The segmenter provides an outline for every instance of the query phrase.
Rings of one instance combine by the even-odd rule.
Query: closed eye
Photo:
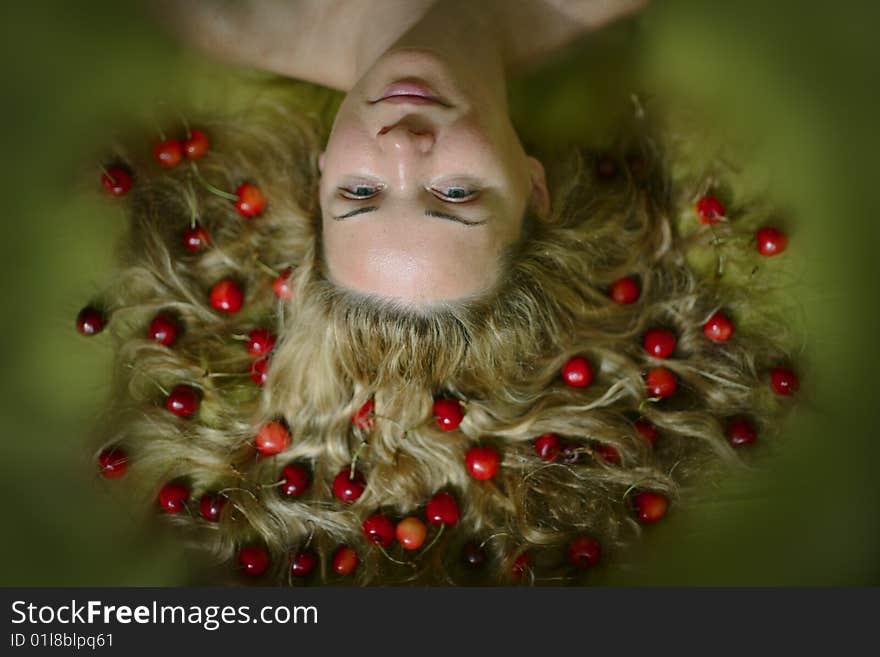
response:
[[[449,186],[440,188],[434,187],[430,188],[431,193],[439,199],[445,202],[452,203],[465,203],[475,200],[479,195],[479,191],[477,190],[462,186]]]
[[[375,184],[358,183],[350,186],[344,186],[337,188],[340,197],[350,200],[366,200],[375,196],[383,189],[383,185]]]

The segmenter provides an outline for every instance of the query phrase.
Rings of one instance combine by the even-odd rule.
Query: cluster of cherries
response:
[[[782,253],[786,249],[788,241],[788,235],[777,228],[765,225],[757,230],[754,237],[758,252],[765,257],[771,257]],[[713,225],[726,220],[726,208],[718,198],[710,195],[700,197],[694,207],[698,221],[704,225]]]
[[[184,140],[162,138],[153,148],[154,159],[161,167],[176,167],[186,158],[192,162],[193,170],[197,172],[195,161],[202,157],[210,148],[210,140],[205,130],[193,129],[188,131]],[[266,205],[266,199],[259,187],[249,182],[242,182],[232,195],[204,182],[196,175],[209,191],[232,201],[238,213],[244,217],[255,217],[262,214]],[[232,314],[239,312],[244,304],[245,296],[240,284],[229,278],[224,278],[213,285],[208,296],[209,303],[218,312]],[[250,376],[257,385],[263,385],[266,381],[271,347],[267,340],[274,344],[274,338],[264,329],[256,329],[250,336],[249,352],[256,357],[250,368]],[[170,411],[182,417],[188,417],[196,412],[200,401],[198,391],[190,385],[175,386],[168,396],[167,405]],[[131,190],[132,175],[125,167],[115,166],[103,169],[102,183],[110,195],[123,196]],[[148,330],[149,337],[160,344],[171,346],[180,331],[180,326],[173,318],[161,313],[153,319]],[[107,314],[98,308],[89,304],[79,312],[76,322],[77,329],[82,335],[91,336],[101,332],[107,324]],[[194,220],[183,235],[183,246],[191,252],[201,252],[210,245],[211,239],[205,227]],[[274,276],[271,287],[278,298],[288,300],[293,297],[292,268],[287,268]]]
[[[667,368],[660,366],[648,371],[645,378],[648,394],[653,401],[673,395],[677,388],[677,382],[673,373]],[[651,328],[644,336],[643,344],[646,352],[656,359],[667,359],[675,351],[676,337],[671,331],[661,328]],[[762,227],[756,232],[755,237],[759,254],[768,257],[778,255],[786,249],[788,239],[785,233],[775,227]],[[724,312],[717,311],[706,320],[702,327],[705,337],[715,343],[726,343],[734,333],[734,324]],[[726,208],[715,196],[702,196],[693,207],[700,224],[711,225],[726,220]],[[639,299],[641,291],[635,277],[629,276],[613,281],[607,293],[614,302],[624,305],[635,303]],[[780,365],[770,372],[770,383],[774,391],[781,395],[791,395],[799,389],[799,379],[791,369]],[[588,363],[583,359],[571,359],[562,373],[570,385],[589,385],[592,378]],[[754,441],[754,428],[750,432],[743,429],[749,423],[740,417],[732,423],[727,433],[733,445],[747,444]]]
[[[261,189],[251,182],[241,182],[232,194],[219,189],[203,181],[198,172],[196,161],[204,156],[210,149],[211,142],[208,135],[203,129],[187,130],[185,139],[163,139],[152,147],[154,160],[162,167],[171,168],[178,166],[185,158],[189,160],[198,180],[212,193],[231,201],[240,215],[248,218],[260,216],[266,208],[266,199]],[[244,294],[239,284],[230,279],[222,279],[213,286],[209,295],[209,300],[212,307],[223,313],[236,313],[243,307]],[[103,174],[101,180],[106,191],[113,196],[125,196],[131,190],[133,182],[131,171],[122,166],[102,167]],[[77,318],[77,328],[81,334],[90,336],[101,332],[106,324],[107,318],[104,312],[93,306],[87,306],[81,310]],[[211,238],[206,228],[193,219],[182,237],[184,248],[195,253],[203,251],[211,244]],[[275,274],[272,286],[275,293],[280,299],[292,299],[291,268]],[[255,365],[254,377],[264,376],[266,362]]]
[[[368,541],[378,546],[384,552],[397,540],[404,550],[413,551],[422,547],[428,535],[427,523],[417,516],[408,516],[395,523],[388,515],[374,512],[362,522],[362,531]],[[453,526],[458,523],[460,516],[458,503],[452,494],[444,491],[436,494],[428,501],[425,511],[425,518],[429,524],[440,527],[436,538],[445,526]],[[265,548],[255,545],[247,545],[240,550],[238,558],[240,567],[243,573],[254,576],[262,575],[269,566],[269,555]],[[355,571],[360,562],[360,557],[351,546],[343,544],[337,547],[331,558],[331,568],[339,575],[349,575]],[[289,565],[291,577],[306,578],[318,564],[318,556],[306,547],[291,554]],[[348,504],[359,498],[364,486],[362,478],[352,485],[344,485],[341,480],[350,476],[347,468],[334,481],[334,494]]]

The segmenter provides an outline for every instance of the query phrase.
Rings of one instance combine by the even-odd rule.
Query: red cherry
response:
[[[416,550],[423,544],[427,534],[427,527],[419,518],[413,517],[407,517],[400,521],[395,528],[395,535],[397,539],[406,550]]]
[[[199,506],[201,515],[207,520],[213,522],[217,522],[224,507],[228,501],[226,497],[220,494],[204,493],[200,499]]]
[[[444,398],[439,398],[434,401],[433,408],[433,414],[436,419],[437,426],[444,431],[452,431],[458,428],[464,417],[464,411],[460,402],[456,399]]]
[[[511,576],[514,581],[520,581],[527,570],[531,570],[533,566],[533,560],[531,555],[527,550],[518,556],[514,562],[511,569]]]
[[[467,452],[465,456],[465,461],[468,472],[474,479],[481,480],[491,479],[497,473],[499,466],[499,454],[493,447],[472,447]]]
[[[777,367],[771,371],[771,384],[776,393],[781,395],[790,396],[799,389],[799,379],[795,373],[790,369],[782,367]]]
[[[537,454],[542,460],[550,462],[554,461],[558,456],[562,447],[562,442],[556,434],[550,433],[545,433],[534,440],[534,446]]]
[[[172,389],[166,400],[166,405],[169,411],[181,417],[188,417],[194,414],[198,410],[200,403],[200,399],[199,392],[194,388],[185,384],[179,384]]]
[[[712,196],[704,196],[698,200],[695,206],[695,211],[699,222],[704,225],[711,224],[715,224],[725,217],[726,211],[724,205],[716,198]]]
[[[612,464],[616,464],[620,462],[621,458],[619,451],[614,446],[607,444],[598,444],[593,449],[594,454],[607,463]]]
[[[252,217],[260,215],[263,211],[266,203],[265,198],[260,188],[251,183],[243,183],[236,188],[235,195],[239,198],[235,203],[236,210],[242,215],[246,217]]]
[[[644,182],[647,178],[650,171],[649,161],[637,154],[632,154],[627,157],[627,163],[634,180],[640,182]]]
[[[198,159],[203,156],[210,146],[210,141],[207,135],[204,131],[197,129],[191,130],[188,138],[183,143],[183,148],[187,158],[193,160]]]
[[[275,295],[279,298],[285,300],[289,300],[293,298],[294,294],[294,289],[291,280],[292,274],[293,272],[291,268],[287,268],[274,278],[272,284]]]
[[[205,249],[210,243],[210,237],[206,229],[201,225],[197,223],[190,227],[183,235],[183,245],[190,251],[195,252],[199,252]]]
[[[447,492],[438,492],[428,502],[425,513],[426,517],[431,524],[444,524],[452,526],[458,522],[460,517],[460,509],[454,496]]]
[[[588,386],[592,383],[593,377],[592,369],[589,363],[584,357],[577,356],[568,360],[562,368],[562,377],[569,386],[578,387],[584,387]]]
[[[644,334],[643,345],[646,352],[653,357],[662,359],[667,358],[673,353],[676,345],[676,336],[670,331],[662,329],[651,329]]]
[[[272,421],[263,425],[259,430],[255,439],[256,447],[262,454],[269,455],[277,454],[284,451],[290,447],[291,441],[291,437],[286,427],[278,422]]]
[[[158,499],[160,507],[168,513],[178,513],[184,511],[185,507],[185,502],[189,499],[190,491],[188,487],[180,483],[174,482],[169,482],[162,487],[159,493]]]
[[[269,556],[265,548],[258,546],[246,546],[240,550],[238,557],[239,564],[241,572],[246,575],[255,577],[263,574],[269,566]]]
[[[638,300],[640,293],[640,288],[634,279],[630,277],[624,277],[612,283],[609,290],[609,295],[612,300],[617,303],[623,305],[631,304]]]
[[[217,310],[228,313],[233,313],[237,312],[241,309],[243,302],[243,293],[240,287],[234,282],[228,279],[224,279],[215,284],[210,294],[210,304]]]
[[[596,173],[600,178],[607,179],[614,178],[617,174],[617,165],[611,157],[605,156],[600,158],[596,164]]]
[[[485,551],[477,543],[470,541],[463,545],[462,550],[462,557],[465,564],[472,568],[479,568],[485,563],[486,557]]]
[[[374,401],[371,396],[360,408],[360,409],[351,416],[351,420],[354,425],[359,428],[366,431],[371,431],[374,427],[374,418],[373,414],[374,408]]]
[[[310,551],[302,551],[295,554],[291,557],[290,567],[291,575],[295,577],[306,577],[314,570],[318,560],[316,554]]]
[[[371,542],[386,548],[392,544],[395,536],[395,527],[392,521],[386,516],[382,514],[373,514],[364,520],[363,525],[363,531],[367,539]]]
[[[728,423],[726,433],[729,442],[735,447],[754,443],[757,437],[757,432],[755,426],[748,420],[741,417],[733,419]]]
[[[601,547],[598,541],[594,538],[590,536],[578,536],[570,542],[567,553],[568,561],[578,569],[586,569],[594,566],[598,564],[601,557]]]
[[[583,453],[581,448],[578,444],[572,443],[564,443],[560,451],[560,456],[562,461],[567,464],[575,464],[580,462]]]
[[[333,492],[336,497],[346,503],[352,503],[360,497],[366,487],[366,483],[362,474],[356,470],[353,477],[350,477],[351,472],[350,468],[346,467],[338,473],[334,479],[332,486]]]
[[[132,178],[130,173],[125,169],[118,167],[112,167],[104,170],[101,180],[103,186],[108,193],[117,197],[125,195],[130,191],[132,184]]]
[[[106,322],[106,317],[101,311],[91,306],[87,306],[78,313],[76,320],[76,327],[78,332],[85,336],[93,336],[100,332],[104,329]]]
[[[260,356],[268,354],[274,346],[276,338],[273,334],[266,329],[262,328],[257,328],[250,332],[248,338],[248,350],[251,355]]]
[[[103,450],[98,457],[98,462],[100,474],[107,479],[117,479],[121,477],[126,473],[128,466],[128,457],[126,452],[122,449],[114,445]]]
[[[670,396],[676,391],[677,385],[677,381],[674,374],[668,369],[664,367],[658,367],[650,370],[646,376],[646,385],[649,396],[653,398],[662,398]]]
[[[646,524],[655,522],[662,518],[666,513],[668,508],[668,500],[664,495],[654,492],[648,491],[644,491],[637,494],[634,499],[635,510],[639,521]]]
[[[165,141],[157,143],[154,147],[153,151],[155,160],[163,167],[173,167],[179,164],[183,157],[183,147],[179,140],[174,139],[170,139]]]
[[[291,497],[295,497],[304,493],[308,488],[310,484],[310,475],[308,470],[304,467],[298,464],[289,464],[282,469],[281,478],[284,482],[281,488],[282,493]]]
[[[354,549],[346,545],[340,545],[334,553],[332,559],[332,567],[334,571],[343,576],[350,574],[356,569],[360,562],[360,560]]]
[[[727,316],[720,312],[715,312],[703,326],[703,331],[706,337],[713,342],[720,343],[726,342],[732,335],[734,331],[734,326]]]
[[[149,338],[162,345],[169,346],[176,340],[179,330],[177,323],[167,315],[159,314],[152,321],[148,329],[148,334]]]
[[[769,227],[762,227],[756,233],[757,248],[760,254],[767,257],[775,256],[781,253],[786,249],[788,238],[785,233],[775,228]]]
[[[656,444],[658,437],[658,431],[656,427],[645,419],[639,419],[634,422],[634,427],[638,434],[646,440],[652,447]]]
[[[250,376],[254,383],[260,386],[264,385],[268,376],[269,356],[265,356],[253,361],[250,370]]]

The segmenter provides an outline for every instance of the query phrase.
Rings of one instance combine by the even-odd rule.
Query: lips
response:
[[[424,85],[413,82],[397,82],[385,89],[379,97],[370,102],[374,104],[379,102],[404,103],[423,105],[432,104],[437,104],[449,107],[449,104],[434,93],[431,89]]]

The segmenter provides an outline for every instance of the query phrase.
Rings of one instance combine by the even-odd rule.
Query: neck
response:
[[[400,36],[392,41],[376,38],[377,34],[363,34],[357,53],[357,79],[361,78],[381,57],[392,52],[409,49],[429,51],[443,58],[461,79],[500,98],[506,98],[505,45],[498,35],[504,31],[498,29],[498,3],[494,1],[477,3],[460,0],[446,0],[434,4],[422,17]]]

